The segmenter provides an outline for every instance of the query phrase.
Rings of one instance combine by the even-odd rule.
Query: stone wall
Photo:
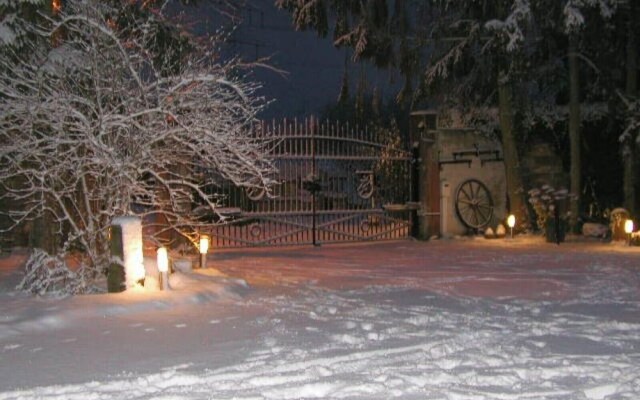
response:
[[[476,131],[467,129],[438,129],[437,134],[437,140],[438,158],[440,167],[441,201],[441,235],[445,237],[470,233],[471,231],[462,221],[456,212],[456,195],[461,185],[469,179],[475,179],[481,182],[489,189],[494,205],[494,212],[489,226],[494,228],[506,218],[506,182],[504,165],[500,143],[480,135]]]

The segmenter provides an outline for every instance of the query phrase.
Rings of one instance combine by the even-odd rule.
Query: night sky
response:
[[[272,71],[260,69],[255,72],[255,79],[265,84],[261,94],[275,101],[263,113],[262,118],[276,118],[315,115],[319,115],[324,107],[336,102],[344,72],[346,56],[349,69],[350,95],[354,94],[362,73],[363,67],[352,62],[350,50],[334,48],[330,37],[321,38],[314,31],[298,32],[292,27],[290,14],[275,7],[274,0],[249,0],[241,15],[242,21],[240,25],[231,35],[229,49],[231,54],[239,54],[245,59],[250,61],[258,58],[271,56],[271,63],[274,67],[287,71],[287,77]],[[370,67],[364,72],[369,94],[377,86],[384,98],[395,96],[398,84],[402,79],[398,76],[392,77],[389,72],[376,70]],[[216,30],[217,24],[212,17],[207,23],[209,30]],[[208,7],[203,4],[198,6],[195,12],[200,13]],[[215,13],[206,11],[210,15]]]

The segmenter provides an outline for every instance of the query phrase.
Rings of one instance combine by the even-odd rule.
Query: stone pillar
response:
[[[436,138],[436,131],[428,131],[420,141],[419,149],[421,162],[420,171],[420,193],[419,191],[421,209],[419,213],[420,225],[420,237],[425,240],[440,235],[440,179]]]
[[[413,230],[412,234],[419,239],[426,240],[433,236],[440,234],[440,191],[438,157],[436,138],[437,118],[437,112],[433,110],[417,110],[410,113],[410,139],[414,155],[414,162],[416,166],[414,172],[417,176],[417,184],[412,189],[415,197],[411,200],[418,203],[420,207],[417,213],[417,223]]]
[[[143,261],[142,226],[141,218],[133,216],[126,216],[114,218],[111,228],[111,238],[110,243],[111,253],[114,260],[109,266],[108,277],[108,288],[109,292],[118,292],[132,288],[139,284],[144,284],[145,272]]]

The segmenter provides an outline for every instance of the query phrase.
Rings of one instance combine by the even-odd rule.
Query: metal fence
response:
[[[411,199],[412,159],[410,153],[404,150],[398,135],[387,130],[366,129],[309,118],[303,121],[292,120],[262,125],[258,132],[274,142],[271,157],[278,171],[274,178],[278,182],[270,194],[260,190],[240,188],[213,175],[208,175],[210,191],[220,197],[228,218],[221,224],[211,225],[209,231],[215,247],[232,247],[312,244],[375,240],[397,239],[409,236],[411,222],[410,213],[404,205]]]

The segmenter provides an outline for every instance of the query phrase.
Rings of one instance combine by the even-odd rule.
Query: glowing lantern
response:
[[[632,233],[634,229],[634,225],[633,220],[629,219],[628,218],[625,222],[625,226],[624,227],[625,233],[630,234]]]
[[[168,290],[168,255],[166,247],[160,247],[157,251],[157,266],[160,273],[160,290]]]
[[[200,254],[206,254],[208,251],[210,240],[209,236],[205,235],[201,235],[200,237],[199,244],[199,248]]]
[[[628,245],[631,245],[631,234],[632,234],[634,229],[634,225],[633,220],[629,219],[628,218],[625,222],[624,229],[628,236]]]
[[[161,247],[157,249],[157,265],[159,272],[164,273],[168,272],[168,255],[167,250],[165,247]]]
[[[210,240],[209,236],[205,235],[201,235],[199,241],[199,251],[201,256],[200,259],[200,265],[201,269],[206,267],[206,256],[209,248]]]
[[[516,221],[516,219],[514,215],[512,214],[508,216],[507,220],[507,224],[509,227],[511,231],[511,238],[513,238],[513,229],[515,225]]]

